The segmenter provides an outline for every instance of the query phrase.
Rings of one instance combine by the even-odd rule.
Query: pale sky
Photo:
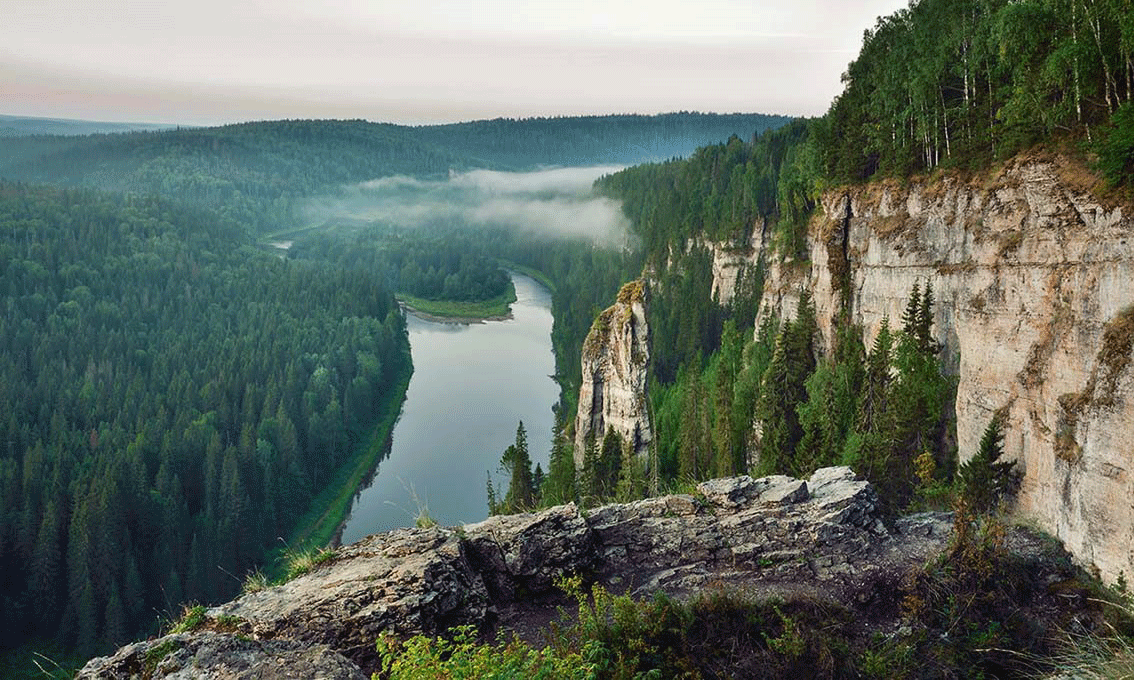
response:
[[[908,0],[598,0],[54,0],[0,0],[0,114],[124,121],[205,124],[280,118],[361,118],[402,123],[432,123],[498,117],[667,112],[681,110],[819,115],[841,89],[840,75],[858,50],[863,31],[874,25],[876,17],[906,6]]]

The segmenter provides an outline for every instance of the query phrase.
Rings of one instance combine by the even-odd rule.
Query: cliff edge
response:
[[[381,634],[440,633],[455,625],[472,624],[487,632],[549,622],[563,599],[554,582],[561,575],[584,574],[613,591],[642,595],[662,591],[681,597],[721,582],[760,596],[803,595],[869,607],[892,595],[894,581],[943,549],[951,530],[948,514],[918,515],[887,528],[880,519],[874,490],[847,468],[826,468],[801,481],[783,477],[719,479],[699,484],[694,495],[671,495],[581,512],[573,503],[530,514],[492,517],[481,523],[455,528],[400,529],[340,548],[308,574],[207,610],[194,630],[126,646],[112,656],[94,659],[79,673],[79,678],[180,677],[294,677],[361,678],[377,669],[376,638]]]

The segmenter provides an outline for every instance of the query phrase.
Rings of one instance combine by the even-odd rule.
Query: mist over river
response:
[[[550,334],[552,325],[550,292],[529,277],[512,272],[517,298],[509,320],[469,324],[428,321],[409,314],[407,322],[414,369],[400,417],[394,428],[388,455],[380,462],[371,483],[359,491],[341,537],[342,544],[353,543],[367,535],[413,524],[421,504],[441,526],[479,521],[487,515],[486,474],[489,470],[500,488],[506,489],[508,481],[498,470],[501,454],[514,439],[519,420],[525,424],[532,461],[547,469],[554,419],[552,407],[558,396]]]

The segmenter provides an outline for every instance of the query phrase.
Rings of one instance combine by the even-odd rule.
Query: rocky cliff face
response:
[[[612,429],[633,446],[636,453],[645,456],[653,437],[646,398],[646,380],[649,357],[648,326],[646,319],[647,291],[645,283],[640,280],[626,284],[620,291],[615,304],[601,313],[594,322],[583,345],[582,362],[582,377],[575,428],[575,462],[577,468],[581,468],[588,438],[592,437],[599,446],[608,429]]]
[[[747,241],[720,243],[701,239],[691,240],[686,243],[686,252],[699,247],[705,249],[710,257],[713,277],[710,294],[722,305],[728,305],[735,296],[744,274],[754,270],[763,255],[766,236],[766,222],[761,219],[754,224],[751,235]]]
[[[831,322],[844,293],[851,302],[854,320],[865,325],[868,345],[885,315],[897,324],[914,282],[932,283],[937,301],[935,327],[947,366],[959,379],[956,409],[961,459],[975,454],[981,433],[996,409],[1007,408],[1005,452],[1017,458],[1025,473],[1018,509],[1063,540],[1072,553],[1113,581],[1120,572],[1134,575],[1134,380],[1129,367],[1134,326],[1134,209],[1091,196],[1089,175],[1064,158],[1032,156],[1015,159],[999,169],[966,181],[949,177],[909,182],[883,182],[827,194],[810,228],[810,263],[771,266],[766,280],[764,307],[792,313],[800,286],[811,288],[828,347],[832,337]]]
[[[123,647],[113,656],[91,660],[79,678],[182,677],[243,678],[360,678],[377,669],[376,639],[380,634],[439,633],[454,625],[472,624],[489,633],[496,626],[508,627],[520,611],[529,623],[543,600],[545,622],[563,601],[554,599],[556,576],[585,573],[614,591],[646,594],[661,590],[679,596],[704,589],[710,583],[727,583],[759,596],[802,594],[866,606],[892,589],[886,585],[943,548],[952,527],[947,514],[906,518],[892,530],[880,522],[874,490],[845,467],[819,470],[808,479],[738,477],[702,483],[696,495],[675,495],[598,508],[584,515],[572,504],[532,514],[496,517],[456,529],[400,529],[336,549],[333,558],[288,583],[252,593],[207,611],[199,629]]]

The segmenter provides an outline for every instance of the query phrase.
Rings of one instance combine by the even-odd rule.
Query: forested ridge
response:
[[[843,75],[844,88],[825,115],[764,132],[755,141],[738,138],[699,149],[688,158],[636,166],[600,180],[598,188],[622,200],[652,262],[661,265],[690,238],[742,242],[756,229],[766,228],[775,235],[779,257],[802,256],[802,230],[822,191],[846,183],[946,169],[977,169],[1037,145],[1061,145],[1089,157],[1112,185],[1130,184],[1134,174],[1134,7],[1129,0],[920,0],[879,21],[865,33],[861,51]]]
[[[56,638],[81,656],[122,643],[174,613],[185,600],[213,601],[238,591],[240,577],[290,530],[316,492],[352,451],[383,401],[402,398],[391,391],[410,366],[404,321],[385,282],[376,273],[287,261],[252,247],[241,226],[162,200],[2,184],[0,193],[0,288],[5,300],[0,322],[0,398],[6,406],[0,422],[0,567],[5,575],[0,612],[5,645],[29,638]]]
[[[931,172],[976,170],[1039,144],[1085,155],[1114,186],[1127,191],[1134,176],[1134,11],[1129,0],[921,0],[878,22],[844,76],[844,90],[823,117],[790,122],[775,117],[729,120],[750,130],[677,159],[633,167],[597,182],[598,190],[622,201],[641,247],[626,251],[598,248],[585,239],[543,240],[494,229],[453,237],[468,259],[404,248],[403,256],[314,239],[283,260],[252,249],[249,235],[297,227],[297,208],[306,198],[387,174],[434,175],[475,167],[521,169],[546,164],[617,162],[671,155],[669,139],[688,141],[713,124],[713,119],[627,116],[493,121],[415,128],[350,121],[288,121],[81,138],[29,137],[0,144],[0,177],[119,192],[131,197],[3,184],[0,190],[0,274],[6,307],[0,321],[3,400],[11,407],[0,429],[0,565],[10,577],[1,593],[8,641],[55,636],[84,654],[120,642],[184,600],[225,597],[239,585],[218,567],[240,576],[303,511],[296,499],[310,497],[357,438],[372,408],[408,364],[402,321],[391,297],[404,278],[431,292],[462,270],[492,288],[496,259],[537,269],[553,284],[557,373],[568,394],[578,387],[579,349],[594,317],[644,265],[652,278],[650,400],[657,440],[654,481],[614,435],[591,442],[588,468],[577,480],[567,436],[558,438],[546,478],[514,478],[501,510],[554,502],[639,497],[658,485],[677,487],[694,479],[741,472],[803,474],[823,464],[849,463],[879,486],[891,510],[939,507],[966,485],[951,432],[951,379],[943,373],[932,327],[932,280],[910,289],[907,310],[865,347],[861,330],[843,321],[827,356],[817,350],[814,311],[805,295],[789,321],[766,315],[754,329],[764,271],[757,265],[744,273],[737,297],[723,305],[710,297],[712,270],[704,240],[742,247],[757,229],[772,237],[766,257],[795,262],[806,256],[805,226],[822,192],[842,184]],[[514,476],[524,471],[519,433],[504,461]],[[995,461],[996,422],[992,422],[988,460]],[[726,138],[715,127],[700,144]]]
[[[427,297],[483,300],[508,285],[501,261],[533,268],[555,286],[555,346],[566,395],[577,382],[578,348],[595,311],[640,262],[633,253],[595,248],[589,239],[542,238],[505,229],[465,230],[457,224],[434,225],[436,230],[301,235],[289,257],[264,250],[256,235],[302,228],[304,201],[351,184],[391,174],[438,176],[454,168],[532,166],[567,157],[570,139],[553,144],[555,129],[567,126],[594,155],[616,135],[628,136],[628,153],[641,154],[644,143],[695,146],[701,134],[717,140],[716,119],[751,133],[782,118],[674,114],[661,122],[642,116],[471,123],[439,128],[410,128],[353,121],[284,121],[113,135],[9,138],[0,147],[0,176],[17,178],[0,184],[0,281],[5,310],[0,326],[0,520],[4,646],[50,643],[77,660],[152,630],[187,602],[225,600],[294,529],[312,500],[368,438],[377,414],[398,403],[411,366],[403,321],[392,295],[397,289]],[[443,146],[467,137],[477,156]]]
[[[846,310],[836,319],[837,341],[820,357],[813,312],[806,300],[783,320],[764,312],[759,328],[753,328],[766,264],[773,259],[788,267],[808,257],[806,227],[822,193],[848,183],[937,171],[970,172],[1040,145],[1087,158],[1115,191],[1126,191],[1134,176],[1134,9],[1128,0],[919,1],[879,21],[865,34],[862,50],[844,75],[844,89],[823,117],[796,121],[748,140],[737,137],[699,149],[687,158],[636,166],[599,179],[598,190],[620,201],[641,242],[650,282],[650,396],[657,444],[655,485],[739,472],[805,474],[821,464],[849,463],[883,489],[893,510],[936,503],[952,489],[957,456],[951,428],[952,379],[943,373],[932,329],[933,281],[926,279],[909,291],[909,308],[865,348],[862,329],[848,325]],[[574,495],[597,500],[644,492],[646,479],[620,479],[646,471],[624,456],[617,438],[599,437],[583,460],[595,460],[602,472],[584,471]],[[709,241],[725,248],[748,249],[754,236],[767,247],[759,260],[742,272],[736,295],[724,305],[713,299]]]
[[[1128,181],[1134,169],[1134,101],[1134,7],[1129,0],[923,0],[882,19],[865,35],[861,50],[844,75],[845,91],[833,102],[821,128],[826,171],[835,181],[857,181],[878,174],[899,175],[930,170],[938,166],[978,168],[1033,145],[1065,139],[1084,140],[1088,149],[1098,153],[1101,168],[1112,182]]]
[[[298,208],[302,198],[334,192],[340,187],[390,175],[437,176],[454,169],[484,168],[511,170],[574,164],[628,163],[686,153],[702,145],[736,134],[752,135],[783,124],[788,118],[759,114],[709,114],[679,113],[656,116],[603,116],[560,118],[502,119],[445,125],[412,127],[355,120],[293,120],[244,123],[216,127],[80,136],[34,136],[6,138],[0,146],[0,178],[167,196],[204,207],[254,226],[258,231],[277,231],[300,224],[303,217]]]

